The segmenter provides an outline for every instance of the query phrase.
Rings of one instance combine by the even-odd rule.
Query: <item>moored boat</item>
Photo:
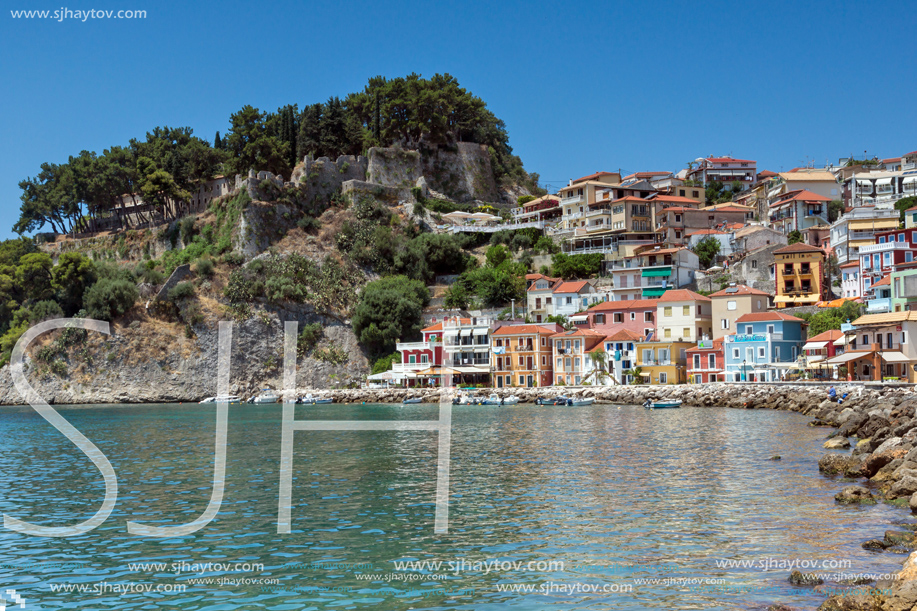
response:
[[[501,397],[495,394],[491,394],[488,398],[483,400],[481,404],[486,405],[514,405],[519,403],[518,397],[514,396],[505,397]]]
[[[558,395],[560,396],[545,398],[540,398],[536,399],[535,403],[539,405],[572,405],[572,400],[568,397],[564,395]]]
[[[649,399],[647,399],[643,404],[646,409],[669,409],[678,408],[682,405],[682,401],[679,400],[675,401],[657,401],[655,402]]]
[[[418,397],[414,397],[410,398],[406,398],[401,402],[404,404],[417,404],[422,403],[422,398]]]
[[[238,396],[234,395],[227,395],[225,396],[209,397],[199,401],[199,404],[222,403],[240,403],[242,399]]]
[[[280,402],[280,398],[277,394],[272,391],[268,389],[263,389],[261,393],[251,401],[255,404],[272,404]]]
[[[314,396],[310,394],[299,398],[296,403],[299,404],[329,404],[333,403],[333,398],[328,397],[328,398]]]
[[[582,397],[578,398],[572,399],[571,406],[585,406],[592,405],[595,401],[594,397]]]

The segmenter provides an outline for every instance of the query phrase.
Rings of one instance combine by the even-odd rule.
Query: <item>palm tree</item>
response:
[[[633,377],[631,384],[637,385],[638,384],[642,384],[643,379],[641,374],[642,372],[642,368],[638,366],[631,369],[626,370],[623,372],[625,376],[629,375]]]

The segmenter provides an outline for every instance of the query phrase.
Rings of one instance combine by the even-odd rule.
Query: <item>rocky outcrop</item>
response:
[[[876,502],[874,497],[868,489],[861,486],[847,486],[842,491],[835,495],[836,502],[843,504],[873,504]]]
[[[135,321],[128,325],[112,325],[110,337],[90,332],[84,344],[65,358],[67,373],[61,376],[27,358],[27,375],[31,384],[47,402],[54,404],[113,403],[154,403],[195,401],[217,394],[216,385],[218,335],[216,321],[194,325],[194,337],[186,337],[183,326],[158,322]],[[317,321],[323,325],[323,336],[317,347],[326,348],[333,345],[347,353],[348,361],[337,364],[318,359],[315,350],[298,358],[297,386],[321,389],[358,384],[369,371],[369,364],[350,326],[342,321],[317,315],[306,306],[269,312],[233,325],[230,381],[232,394],[250,396],[265,387],[282,389],[283,337],[283,321],[298,321],[300,326]],[[12,383],[8,364],[0,370],[0,404],[12,405],[21,404],[22,400]]]

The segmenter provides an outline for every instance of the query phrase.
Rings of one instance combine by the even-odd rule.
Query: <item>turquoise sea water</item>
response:
[[[168,526],[194,520],[207,506],[212,481],[215,405],[66,406],[57,409],[108,456],[118,476],[119,496],[115,511],[99,529],[73,538],[41,538],[0,529],[0,598],[10,588],[26,600],[26,609],[297,609],[751,609],[776,601],[813,610],[825,597],[811,588],[796,589],[787,582],[790,562],[830,576],[890,573],[900,568],[903,556],[863,551],[859,544],[910,518],[905,511],[883,504],[865,507],[837,507],[832,496],[847,483],[821,476],[816,467],[826,429],[806,427],[807,418],[791,413],[707,408],[653,411],[631,406],[539,407],[455,406],[453,410],[449,533],[433,534],[437,441],[433,432],[349,431],[295,433],[292,533],[277,535],[281,406],[230,406],[226,490],[218,517],[192,536],[158,539],[128,534],[127,520]],[[91,461],[29,407],[0,407],[0,512],[27,521],[57,527],[88,519],[101,504],[105,485]],[[430,420],[437,418],[437,405],[298,405],[297,419]],[[441,563],[406,569],[400,561]],[[747,566],[722,567],[724,561],[744,562]]]

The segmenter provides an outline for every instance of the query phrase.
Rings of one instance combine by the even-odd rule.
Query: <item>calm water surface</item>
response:
[[[86,535],[64,539],[26,536],[0,528],[0,595],[10,587],[27,600],[26,609],[152,609],[221,610],[250,609],[520,609],[751,609],[776,601],[813,610],[824,598],[813,590],[795,591],[787,582],[788,568],[762,569],[764,563],[826,562],[825,573],[888,573],[899,569],[904,557],[863,551],[859,544],[908,519],[905,511],[882,504],[866,507],[836,507],[832,496],[845,484],[819,475],[816,464],[826,430],[807,427],[805,417],[792,413],[714,409],[647,411],[637,407],[461,406],[454,407],[449,534],[433,534],[437,436],[429,432],[297,432],[293,484],[293,533],[276,534],[281,406],[231,406],[226,491],[219,516],[195,535],[160,540],[127,534],[126,520],[169,526],[191,521],[204,510],[211,494],[215,406],[190,405],[59,407],[59,411],[107,455],[118,475],[119,497],[115,511],[102,526]],[[105,487],[100,474],[86,457],[30,408],[0,408],[0,512],[39,524],[61,526],[88,519],[100,505]],[[297,419],[436,419],[437,405],[297,406]],[[695,582],[720,579],[729,591],[698,591]],[[443,562],[414,570],[397,569],[395,561]],[[742,561],[758,566],[723,568],[722,560]],[[491,563],[519,562],[518,569]]]

